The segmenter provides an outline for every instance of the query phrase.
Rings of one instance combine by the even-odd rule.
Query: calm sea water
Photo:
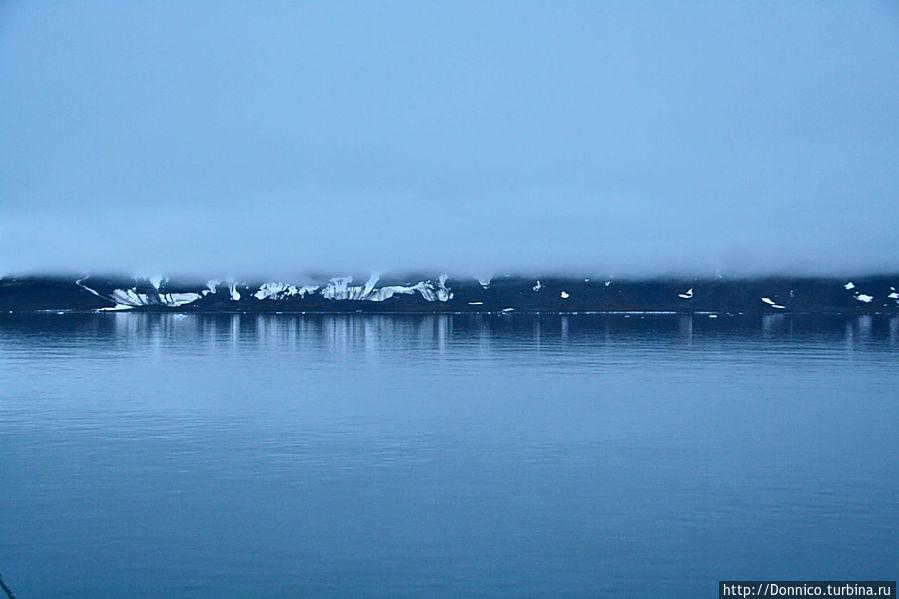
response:
[[[0,315],[0,571],[19,597],[517,597],[521,596],[716,597],[718,579],[896,579],[899,559],[899,320],[882,317],[800,319],[787,317],[567,316],[215,315]]]

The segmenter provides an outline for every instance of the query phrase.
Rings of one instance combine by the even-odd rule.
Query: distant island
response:
[[[0,278],[0,312],[49,311],[260,312],[600,312],[696,312],[753,314],[776,313],[899,313],[899,275],[876,275],[836,278],[807,277],[626,279],[561,276],[531,277],[507,275],[488,278],[454,277],[443,275],[432,277],[333,277],[310,283],[171,280],[163,277],[135,278],[112,276],[29,276]]]

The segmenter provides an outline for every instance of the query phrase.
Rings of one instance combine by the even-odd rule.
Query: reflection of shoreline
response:
[[[307,347],[341,351],[360,348],[371,354],[401,343],[405,349],[445,352],[452,343],[474,343],[483,349],[491,346],[494,340],[512,339],[538,347],[550,348],[556,344],[609,345],[635,339],[657,339],[661,344],[676,339],[687,345],[711,343],[721,339],[802,342],[815,343],[840,339],[850,344],[887,342],[891,346],[899,345],[899,315],[819,316],[780,314],[711,317],[707,315],[638,313],[602,314],[390,314],[344,313],[330,314],[180,314],[152,312],[55,313],[0,314],[0,348],[8,341],[64,346],[76,336],[102,343],[134,342],[154,348],[174,340],[186,351],[206,346],[243,345],[277,348]]]

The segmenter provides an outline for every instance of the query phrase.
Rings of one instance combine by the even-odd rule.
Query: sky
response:
[[[893,2],[802,2],[158,2],[5,2],[0,5],[0,273],[97,272],[188,274],[215,276],[293,276],[308,272],[424,270],[492,274],[503,272],[587,272],[622,276],[868,273],[899,270],[899,9]]]

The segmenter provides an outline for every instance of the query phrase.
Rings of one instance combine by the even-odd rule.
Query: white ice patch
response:
[[[110,295],[109,299],[118,305],[135,307],[140,306],[162,305],[170,307],[176,307],[191,303],[200,298],[200,294],[191,292],[187,293],[150,293],[146,294],[137,292],[136,288],[129,289],[116,289]]]
[[[201,297],[200,293],[186,292],[184,293],[170,293],[160,294],[161,301],[169,306],[179,306],[191,303]]]
[[[362,287],[350,287],[349,283],[353,281],[353,277],[336,277],[329,280],[328,284],[322,289],[321,295],[327,299],[347,300],[354,299],[358,299],[354,296],[361,291]]]
[[[785,309],[785,306],[781,305],[778,304],[769,298],[767,297],[762,297],[761,300],[762,301],[767,304],[774,308],[781,309]]]
[[[109,295],[111,300],[118,305],[135,306],[149,305],[150,303],[148,294],[140,294],[133,287],[132,289],[116,289]]]
[[[874,298],[872,296],[865,294],[856,294],[855,299],[859,301],[864,303],[868,303],[872,302]]]
[[[678,294],[678,297],[685,299],[689,299],[693,297],[693,288],[689,288],[686,292]]]
[[[532,289],[536,292],[540,290],[543,286],[539,280],[537,280],[535,285],[534,285]]]
[[[107,297],[81,284],[84,288],[98,296],[116,304],[116,309],[124,309],[134,307],[159,305],[173,307],[185,305],[193,302],[200,298],[201,294],[191,292],[181,293],[139,293],[136,288],[126,289],[115,289]]]
[[[605,287],[609,287],[610,286],[612,282],[611,280],[608,280],[604,282]]]
[[[420,294],[423,299],[430,302],[436,301],[445,302],[453,298],[453,293],[447,285],[448,275],[444,274],[438,277],[437,283],[429,280],[419,282],[414,285],[399,285],[376,288],[379,277],[373,274],[364,286],[349,286],[353,279],[349,277],[334,278],[321,290],[320,294],[327,299],[340,300],[373,301],[378,302],[386,300],[397,295],[409,295]]]
[[[492,277],[478,277],[478,281],[482,287],[487,288],[490,284]]]
[[[371,273],[370,276],[363,289],[363,295],[367,296],[371,294],[380,278],[380,273]]]
[[[853,282],[851,280],[844,285],[844,289],[849,290],[851,290],[855,288],[855,286]]]
[[[319,288],[316,286],[305,286],[299,287],[282,283],[273,282],[263,284],[253,295],[259,300],[264,300],[268,299],[277,300],[282,300],[293,297],[303,297],[307,294],[313,293]]]
[[[339,277],[330,279],[328,283],[322,290],[321,295],[327,299],[342,300],[363,300],[368,299],[372,296],[379,278],[378,274],[372,274],[364,286],[350,286],[349,284],[353,281],[353,277]]]
[[[513,309],[515,308],[508,307],[510,308],[506,308],[502,309],[502,311],[503,313],[507,313],[515,310]]]
[[[171,307],[176,307],[191,303],[202,297],[199,293],[188,292],[184,293],[159,293],[155,291],[148,293],[139,293],[136,287],[129,289],[115,289],[108,295],[102,294],[84,284],[82,280],[77,280],[76,284],[93,294],[101,298],[116,304],[116,306],[105,310],[123,310],[141,306],[161,305]]]
[[[398,285],[376,288],[379,275],[372,275],[364,285],[351,286],[352,277],[339,277],[331,279],[325,287],[308,285],[300,286],[277,282],[264,283],[253,295],[257,300],[281,300],[291,298],[302,298],[316,293],[327,299],[337,300],[382,301],[398,295],[419,295],[427,302],[446,302],[453,298],[453,292],[447,284],[449,277],[444,273],[435,280],[421,281],[413,285]],[[157,305],[175,307],[190,303],[212,293],[217,293],[217,287],[223,283],[217,280],[209,280],[206,287],[197,293],[160,293],[158,288],[142,294],[137,287],[126,289],[117,289],[108,294],[102,294],[84,284],[81,279],[75,283],[93,294],[115,304],[123,309],[130,307]],[[233,301],[240,301],[241,295],[236,281],[227,281],[228,296]]]
[[[483,305],[483,302],[468,302],[468,305]]]
[[[898,293],[894,291],[887,296],[890,298],[895,300],[899,300],[899,293]]]
[[[566,291],[562,291],[560,295],[562,299],[566,299],[570,297],[570,296]]]

